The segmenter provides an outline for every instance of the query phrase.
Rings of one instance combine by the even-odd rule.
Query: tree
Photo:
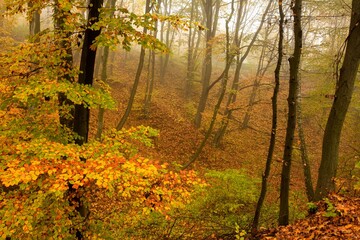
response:
[[[209,93],[209,88],[212,70],[212,46],[211,39],[215,36],[216,32],[219,11],[220,5],[220,0],[215,0],[215,9],[213,9],[213,0],[207,0],[202,2],[203,4],[203,9],[205,17],[206,29],[206,37],[205,39],[206,43],[205,50],[205,54],[202,66],[202,81],[201,79],[202,89],[201,94],[197,110],[195,117],[194,124],[198,129],[201,125],[202,115],[205,109]]]
[[[29,9],[33,12],[29,23],[29,32],[30,36],[33,36],[39,33],[40,31],[40,12],[41,10],[34,8],[36,9],[31,9],[33,8],[33,4],[34,3],[30,2],[28,4]]]
[[[107,194],[112,196],[113,206],[121,206],[128,216],[117,221],[128,221],[141,212],[145,215],[153,211],[166,212],[170,206],[181,206],[189,193],[186,188],[191,185],[197,181],[194,173],[175,173],[166,170],[167,166],[139,156],[133,142],[139,141],[147,146],[151,146],[151,138],[157,134],[155,130],[145,127],[132,128],[128,130],[118,131],[114,130],[105,135],[102,142],[94,140],[86,141],[88,125],[76,135],[84,133],[82,143],[63,132],[60,113],[63,106],[59,104],[58,97],[61,93],[69,101],[88,110],[100,106],[114,108],[115,103],[108,94],[91,86],[91,79],[95,54],[90,52],[102,41],[108,37],[100,34],[94,43],[95,33],[105,26],[103,35],[111,32],[109,21],[120,21],[124,29],[124,19],[102,19],[96,22],[101,2],[90,2],[90,24],[86,27],[87,33],[81,67],[84,71],[79,76],[80,83],[67,79],[78,75],[79,70],[68,65],[68,45],[62,45],[63,35],[56,37],[63,28],[58,28],[53,32],[48,30],[41,33],[37,42],[28,41],[12,45],[7,49],[1,49],[0,63],[3,67],[0,71],[0,145],[4,147],[0,154],[0,213],[1,217],[0,232],[1,238],[27,239],[45,239],[49,238],[68,239],[88,239],[101,237],[109,233],[98,232],[105,222],[97,223],[105,216],[93,210],[91,215],[81,213],[81,209],[93,209],[100,196]],[[74,5],[69,1],[59,1],[61,4],[54,6],[55,19],[68,20],[61,23],[78,25],[70,11]],[[22,9],[26,2],[8,1],[8,11]],[[124,31],[135,31],[131,20]],[[89,65],[84,63],[85,55],[90,56]],[[141,21],[135,14],[128,14],[134,19]],[[66,31],[73,29],[66,24]],[[162,201],[157,200],[161,193]]]
[[[108,61],[110,48],[109,46],[105,46],[102,52],[102,62],[101,79],[104,84],[107,84],[108,74]],[[96,136],[97,139],[101,139],[102,132],[103,130],[105,109],[100,107],[99,109],[98,116],[98,126]],[[111,0],[107,3],[106,7],[110,9],[110,13],[109,14],[111,19],[113,17],[115,10],[115,8],[116,0]]]
[[[258,94],[258,91],[261,86],[261,81],[265,75],[272,62],[274,57],[275,45],[271,44],[270,46],[268,37],[273,29],[272,25],[271,27],[271,22],[268,22],[268,23],[264,30],[265,31],[264,36],[264,40],[261,41],[262,43],[260,55],[257,69],[251,92],[248,103],[246,111],[241,125],[243,129],[247,128],[249,124],[251,113],[253,108],[256,103],[256,99]],[[267,53],[266,51],[269,47],[271,51]],[[266,58],[268,58],[266,62],[265,63]]]
[[[269,146],[268,151],[264,173],[263,172],[262,179],[261,192],[257,203],[255,212],[254,217],[251,228],[252,228],[252,233],[255,234],[258,228],[261,211],[266,196],[267,188],[268,178],[270,174],[271,166],[273,155],[275,148],[277,128],[277,120],[278,116],[277,111],[278,107],[277,105],[277,101],[280,84],[280,72],[283,56],[283,50],[284,28],[284,19],[283,4],[282,0],[278,0],[279,18],[279,29],[278,52],[278,56],[277,63],[274,74],[275,76],[275,84],[273,92],[272,101],[272,122],[270,142]]]
[[[318,200],[335,190],[335,180],[338,164],[339,146],[342,129],[348,108],[351,101],[358,69],[360,57],[360,52],[357,50],[360,45],[360,29],[359,25],[360,17],[360,1],[352,0],[352,7],[349,31],[345,44],[346,48],[342,65],[336,87],[335,96],[327,122],[324,134],[322,146],[322,155],[317,184],[315,194],[315,198]]]
[[[288,102],[288,113],[285,144],[283,158],[282,171],[281,175],[280,200],[279,225],[287,225],[289,220],[289,196],[290,176],[290,172],[292,160],[292,155],[294,135],[296,124],[297,99],[298,83],[299,85],[298,77],[302,48],[302,29],[301,24],[302,4],[302,0],[291,0],[291,7],[293,12],[294,26],[294,40],[295,38],[294,46],[294,50],[293,54],[289,59],[290,69],[290,73],[289,90],[287,102]]]
[[[238,89],[239,88],[240,74],[242,66],[255,42],[257,37],[261,30],[265,21],[267,14],[272,4],[272,1],[269,1],[263,14],[261,20],[260,24],[256,30],[256,31],[252,37],[250,43],[244,48],[246,49],[242,56],[238,55],[236,62],[236,67],[234,76],[227,102],[226,103],[224,115],[220,127],[217,131],[214,138],[214,145],[219,146],[222,139],[225,134],[227,127],[232,116],[233,111],[230,106],[231,104],[235,103]],[[236,41],[238,49],[240,50],[241,44],[243,40],[239,36],[235,36]],[[242,24],[242,20],[237,20],[241,22]],[[240,11],[239,14],[243,14]]]
[[[226,21],[226,41],[225,45],[226,53],[226,63],[225,68],[223,72],[220,76],[212,85],[220,80],[222,84],[220,94],[214,109],[211,121],[204,138],[200,145],[187,164],[185,164],[183,168],[185,169],[187,168],[196,161],[203,149],[207,141],[211,134],[216,121],[216,118],[223,100],[225,95],[228,80],[229,76],[229,71],[235,55],[235,50],[234,52],[233,46],[230,41],[230,33],[229,26],[231,19],[232,21],[233,14],[235,10],[234,4],[234,0],[232,0],[231,5],[231,11]]]
[[[128,117],[129,116],[134,102],[137,89],[140,79],[144,63],[145,55],[145,48],[146,47],[142,46],[140,52],[140,54],[138,66],[133,86],[131,92],[127,107],[125,112],[121,119],[116,128],[119,130],[123,128]],[[151,4],[152,3],[148,0],[146,1],[145,14],[146,14],[150,12]],[[147,34],[147,29],[145,26],[142,33]]]
[[[95,63],[96,53],[96,46],[93,45],[96,39],[100,35],[101,29],[96,30],[92,29],[93,25],[97,23],[99,20],[100,11],[102,7],[103,0],[95,1],[96,0],[91,0],[89,4],[89,8],[88,25],[85,31],[84,36],[84,40],[81,57],[80,64],[80,72],[79,76],[78,83],[93,86],[93,79]],[[88,141],[89,126],[90,114],[90,109],[83,105],[75,105],[74,123],[74,127],[73,129],[74,133],[78,134],[78,139],[77,137],[76,142],[80,145]]]

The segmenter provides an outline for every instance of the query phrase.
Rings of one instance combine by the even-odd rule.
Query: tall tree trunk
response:
[[[193,58],[194,46],[193,35],[193,30],[195,33],[195,29],[191,28],[189,29],[188,38],[188,43],[187,62],[187,75],[185,85],[185,98],[187,99],[191,96],[191,92],[194,78],[194,65]],[[191,3],[190,24],[192,24],[194,20],[194,16],[195,6],[196,1],[191,1]]]
[[[119,130],[123,128],[130,114],[135,98],[135,97],[140,79],[144,63],[145,55],[145,47],[142,46],[141,49],[140,53],[139,62],[134,82],[131,92],[127,107],[125,112],[117,126],[116,129]],[[145,14],[150,12],[150,8],[151,0],[146,0]],[[147,32],[147,28],[143,28],[143,33],[146,34]]]
[[[235,74],[228,100],[226,104],[224,116],[220,127],[215,134],[214,143],[215,146],[219,146],[222,139],[225,134],[230,118],[231,120],[232,114],[232,110],[230,109],[230,105],[234,103],[236,100],[236,96],[237,94],[240,77],[240,73],[242,65],[249,53],[256,40],[258,35],[261,30],[268,12],[271,6],[273,1],[269,1],[269,2],[262,17],[260,24],[258,28],[254,34],[251,41],[247,47],[246,50],[241,58],[239,57],[237,61],[236,66]],[[238,39],[238,44],[240,44],[242,39]],[[240,48],[240,45],[238,45],[238,48]]]
[[[352,11],[349,32],[347,39],[347,44],[343,62],[336,88],[335,97],[328,119],[325,130],[322,147],[322,156],[316,190],[315,197],[318,200],[326,196],[330,192],[335,190],[335,181],[338,163],[339,147],[341,132],[348,108],[351,101],[355,81],[357,73],[359,67],[360,53],[359,49],[360,45],[360,28],[359,24],[360,20],[360,0],[352,0]]]
[[[108,45],[103,48],[102,63],[101,80],[105,83],[107,83],[108,74],[107,73],[109,53],[110,50]],[[96,138],[100,140],[101,138],[102,133],[104,124],[104,117],[105,109],[101,107],[99,107],[98,118],[98,125],[97,129]],[[107,7],[111,9],[110,16],[112,18],[114,14],[115,8],[116,0],[109,0],[107,4]]]
[[[280,196],[280,204],[279,221],[279,225],[287,225],[289,222],[289,197],[290,175],[291,166],[294,135],[295,130],[296,126],[297,96],[298,86],[298,75],[302,49],[302,31],[301,24],[302,4],[302,0],[292,0],[291,7],[293,12],[294,24],[294,30],[295,42],[294,51],[293,55],[289,59],[290,69],[290,73],[289,92],[287,102],[288,100],[288,114],[286,134],[285,145],[283,160],[281,177]]]
[[[210,84],[210,80],[212,71],[212,45],[210,41],[214,35],[213,30],[214,27],[213,22],[213,6],[212,8],[213,0],[207,0],[203,2],[204,4],[204,12],[206,19],[206,40],[205,38],[206,43],[205,56],[203,61],[202,78],[201,83],[202,81],[202,90],[197,110],[194,122],[195,125],[198,129],[201,125],[202,115],[205,109],[208,96],[208,88]]]
[[[231,5],[231,12],[227,20],[226,21],[226,65],[224,71],[221,75],[220,78],[222,83],[220,95],[214,109],[213,115],[208,129],[203,140],[197,150],[191,158],[189,162],[185,164],[183,168],[187,168],[196,161],[205,145],[212,132],[213,128],[215,124],[217,115],[221,106],[221,104],[225,95],[228,78],[228,74],[234,57],[230,44],[229,24],[232,18],[234,11],[234,0],[232,0]]]
[[[33,11],[31,18],[29,22],[29,35],[32,36],[33,36],[39,33],[40,31],[40,15],[41,11],[40,9]],[[31,9],[33,7],[33,3],[29,1],[28,6]]]
[[[58,47],[65,50],[66,54],[63,58],[63,68],[69,69],[73,67],[73,59],[71,43],[70,36],[71,38],[72,33],[66,30],[65,21],[67,16],[71,14],[70,11],[64,11],[61,6],[58,0],[54,0],[54,26],[56,34],[58,38],[54,40],[57,41]],[[72,130],[74,125],[74,117],[75,111],[73,102],[67,99],[66,95],[63,93],[59,93],[58,97],[59,105],[64,110],[70,112],[60,113],[60,123],[63,128],[67,128],[67,130]],[[66,74],[62,80],[68,81],[70,82],[74,82],[74,78],[70,75]]]
[[[267,188],[268,178],[270,174],[272,160],[275,147],[276,140],[277,126],[277,101],[280,83],[280,72],[283,56],[283,49],[284,27],[284,15],[282,3],[282,0],[278,0],[278,6],[280,19],[279,20],[279,30],[278,53],[278,58],[276,67],[275,72],[275,86],[273,91],[272,102],[272,122],[270,142],[266,161],[265,170],[262,176],[261,192],[257,203],[253,221],[252,224],[252,233],[255,234],[257,230],[259,223],[261,211],[266,196]]]
[[[145,117],[148,117],[150,113],[151,102],[153,93],[155,78],[155,63],[156,65],[155,59],[156,55],[154,50],[151,50],[150,53],[149,60],[149,64],[146,89],[144,103],[143,108],[143,112]],[[156,22],[155,25],[155,29],[153,32],[153,37],[156,38],[158,33],[157,30],[158,22]]]
[[[80,72],[78,82],[81,84],[89,85],[93,85],[93,77],[95,64],[96,52],[96,48],[91,48],[96,38],[100,34],[100,30],[92,30],[90,27],[97,22],[98,22],[101,8],[104,0],[90,0],[89,6],[89,10],[88,25],[85,31],[84,40],[80,63]],[[74,132],[80,137],[76,139],[76,143],[80,145],[88,141],[89,126],[90,114],[90,109],[82,105],[75,105],[74,128]]]
[[[314,201],[314,196],[315,196],[311,173],[310,164],[307,150],[305,136],[303,127],[302,104],[302,100],[301,102],[302,97],[301,88],[301,74],[299,71],[298,78],[299,81],[298,86],[297,111],[297,118],[298,132],[300,143],[300,149],[303,168],[306,193],[308,201],[310,202]],[[306,35],[305,38],[306,40]],[[301,67],[301,62],[300,65]]]
[[[165,76],[169,60],[170,55],[171,54],[167,53],[164,55],[160,55],[160,83],[163,84],[165,83]],[[165,38],[165,44],[170,48],[172,44],[172,43],[170,40],[170,35],[171,29],[170,22],[167,22]],[[164,14],[166,15],[170,15],[171,13],[172,4],[172,0],[165,0],[164,3]],[[162,36],[165,31],[164,27],[165,25],[166,24],[162,24],[161,33]],[[163,38],[161,41],[163,42]]]

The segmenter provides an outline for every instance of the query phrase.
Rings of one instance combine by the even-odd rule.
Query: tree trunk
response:
[[[40,32],[40,11],[42,10],[37,10],[33,12],[32,17],[29,23],[29,32],[30,36],[33,36]],[[32,8],[33,5],[30,1],[28,4],[29,8]]]
[[[260,24],[247,48],[242,57],[238,57],[236,65],[236,68],[234,78],[228,100],[226,104],[224,116],[220,127],[218,130],[215,135],[214,142],[214,146],[219,146],[222,139],[225,134],[228,124],[228,123],[232,116],[232,110],[230,109],[230,105],[234,103],[236,100],[236,96],[237,94],[240,77],[240,73],[242,65],[249,53],[256,40],[258,35],[261,30],[268,12],[271,6],[273,1],[269,1],[264,13],[263,14]],[[241,39],[237,39],[238,46],[237,44],[238,48],[240,48]]]
[[[100,12],[99,12],[103,4],[103,0],[90,0],[89,7],[89,11],[88,26],[85,31],[84,40],[80,63],[80,72],[78,82],[81,84],[89,85],[93,85],[93,77],[95,64],[96,52],[96,48],[90,49],[97,36],[100,34],[100,30],[93,30],[89,28],[98,21]],[[88,141],[89,123],[90,113],[90,109],[82,105],[75,105],[74,128],[74,132],[80,137],[76,139],[76,143],[80,145]]]
[[[105,46],[103,49],[102,61],[102,65],[101,80],[105,83],[107,83],[108,74],[107,73],[108,64],[109,52],[110,51],[109,46]],[[97,128],[96,139],[101,140],[102,130],[103,132],[104,121],[104,117],[105,109],[100,107],[99,106],[98,119],[98,126]],[[112,18],[114,14],[115,8],[116,0],[111,0],[106,4],[108,5],[107,7],[111,9],[112,9],[110,16]]]
[[[191,96],[191,92],[194,78],[194,66],[193,57],[194,47],[193,34],[193,30],[195,33],[195,29],[191,28],[189,29],[188,40],[188,44],[187,63],[187,74],[185,86],[185,98],[187,99]],[[190,23],[191,24],[192,24],[194,20],[195,2],[196,1],[192,1],[191,4]]]
[[[71,14],[70,11],[64,11],[61,6],[58,0],[54,0],[54,26],[57,36],[61,40],[57,39],[59,48],[66,50],[66,54],[63,58],[63,68],[69,69],[73,67],[73,58],[72,51],[71,42],[70,38],[72,34],[71,32],[65,30],[65,20],[68,15]],[[58,96],[59,106],[66,111],[70,112],[60,113],[60,123],[63,128],[67,128],[68,130],[72,130],[74,125],[74,113],[75,115],[74,104],[69,100],[68,100],[64,93],[59,93]],[[64,81],[74,82],[74,78],[68,74],[66,74],[63,79]]]
[[[279,30],[278,53],[278,58],[276,67],[275,72],[275,86],[273,91],[272,102],[272,122],[270,142],[266,161],[265,170],[262,176],[261,192],[257,203],[253,221],[252,224],[252,233],[255,234],[257,230],[259,223],[261,211],[266,196],[267,188],[268,178],[270,174],[272,160],[275,147],[276,140],[277,126],[277,101],[280,83],[280,71],[282,62],[283,54],[283,49],[284,27],[284,15],[282,3],[282,0],[278,0],[279,16],[280,16],[279,23]]]
[[[290,70],[289,94],[287,99],[288,103],[288,114],[286,134],[285,145],[283,160],[280,191],[280,204],[279,221],[279,225],[287,225],[289,222],[289,197],[290,175],[291,166],[294,135],[296,124],[297,93],[298,89],[298,75],[302,49],[302,33],[301,22],[302,4],[302,0],[293,0],[291,6],[293,12],[294,24],[294,28],[295,42],[294,51],[293,55],[289,58]]]
[[[335,179],[338,165],[339,145],[341,135],[341,131],[352,96],[354,84],[359,66],[360,54],[359,48],[360,46],[360,29],[359,25],[360,17],[360,0],[352,0],[352,11],[349,32],[347,39],[347,44],[344,59],[336,87],[335,98],[327,122],[324,135],[322,149],[322,156],[316,190],[315,196],[316,200],[319,200],[335,190]]]
[[[155,52],[156,51],[152,50],[150,52],[148,69],[147,82],[145,96],[143,108],[143,112],[145,117],[148,117],[150,113],[150,111],[152,96],[154,87],[155,77]],[[153,35],[156,39],[157,33],[157,31],[156,30],[153,32]],[[155,30],[157,27],[157,22],[155,28]]]
[[[207,0],[203,2],[204,4],[204,12],[206,19],[206,37],[205,42],[206,40],[206,45],[205,56],[203,61],[202,78],[202,90],[197,110],[194,122],[195,125],[198,129],[201,125],[202,115],[205,109],[208,96],[208,88],[210,84],[210,80],[212,71],[212,45],[210,41],[213,36],[213,10],[212,6],[213,0]]]
[[[167,53],[164,55],[160,55],[160,83],[163,84],[165,83],[165,76],[169,60],[170,55],[171,54]],[[172,41],[170,41],[170,35],[171,29],[170,22],[167,22],[166,32],[165,37],[165,44],[170,48],[172,44]],[[169,15],[171,14],[172,0],[165,0],[164,3],[164,15]],[[164,26],[166,25],[162,24],[161,33],[162,37],[165,31]],[[161,41],[163,42],[163,38]]]
[[[131,92],[127,107],[125,112],[117,126],[116,129],[119,130],[123,128],[130,114],[135,98],[136,93],[140,79],[144,63],[145,55],[145,49],[142,45],[140,53],[139,62],[134,82]],[[145,14],[150,12],[150,5],[151,1],[150,0],[146,0]],[[147,28],[144,28],[143,33],[146,34],[147,32]]]
[[[315,195],[312,180],[310,165],[307,150],[305,136],[304,132],[302,119],[301,92],[301,74],[299,73],[298,95],[297,102],[297,116],[298,132],[300,143],[300,149],[303,168],[305,185],[306,193],[308,201],[310,202],[314,201],[314,197]]]
[[[212,132],[213,128],[215,124],[217,115],[219,111],[221,104],[225,95],[228,78],[228,75],[234,56],[230,48],[230,41],[229,24],[232,18],[234,11],[234,0],[232,0],[231,5],[231,12],[227,20],[226,21],[226,65],[223,74],[221,74],[222,83],[220,95],[214,109],[213,115],[208,129],[203,140],[197,150],[191,158],[189,162],[188,163],[184,165],[183,169],[187,168],[196,161],[205,145]]]

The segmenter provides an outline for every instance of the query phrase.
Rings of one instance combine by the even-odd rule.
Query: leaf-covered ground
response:
[[[269,229],[261,231],[256,237],[256,239],[287,239],[291,240],[302,239],[360,239],[360,198],[353,198],[336,195],[334,194],[327,199],[316,203],[317,211],[306,218],[285,227],[281,227],[274,229]]]

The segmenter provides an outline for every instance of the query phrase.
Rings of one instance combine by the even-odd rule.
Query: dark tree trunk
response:
[[[316,200],[319,200],[335,189],[335,179],[338,165],[339,145],[341,135],[341,131],[352,96],[354,84],[359,66],[360,54],[359,48],[360,46],[360,0],[352,0],[352,9],[351,20],[347,42],[346,50],[342,67],[340,73],[336,88],[335,97],[327,122],[324,135],[322,149],[322,156],[315,196]]]
[[[275,147],[276,140],[277,126],[277,101],[280,83],[280,73],[281,65],[283,57],[283,49],[284,27],[284,15],[282,3],[282,0],[278,0],[279,16],[280,16],[279,23],[279,31],[278,54],[278,58],[276,67],[275,72],[275,86],[273,91],[272,102],[272,122],[270,142],[267,156],[265,170],[262,176],[261,192],[257,203],[253,221],[252,224],[252,233],[255,234],[257,230],[259,223],[261,211],[266,196],[267,188],[268,178],[270,174],[272,160]]]
[[[298,80],[298,75],[302,49],[302,33],[301,22],[302,4],[302,0],[293,0],[291,5],[293,13],[294,23],[294,28],[295,42],[294,51],[293,55],[289,59],[290,69],[290,73],[289,92],[287,102],[288,100],[288,114],[286,134],[285,145],[283,160],[280,191],[280,204],[279,221],[279,225],[287,225],[289,222],[289,197],[290,175],[291,166],[294,135],[296,126],[296,114],[297,102]]]
[[[96,48],[92,49],[91,47],[94,42],[96,38],[100,34],[100,30],[93,30],[88,27],[90,27],[99,20],[100,9],[101,9],[104,0],[90,0],[89,9],[88,26],[85,31],[84,40],[80,63],[80,72],[78,82],[81,84],[89,85],[93,85],[93,77],[95,64],[96,54]],[[90,109],[82,105],[75,105],[74,128],[74,132],[80,137],[76,139],[76,143],[80,145],[88,141],[89,126],[90,114]]]

